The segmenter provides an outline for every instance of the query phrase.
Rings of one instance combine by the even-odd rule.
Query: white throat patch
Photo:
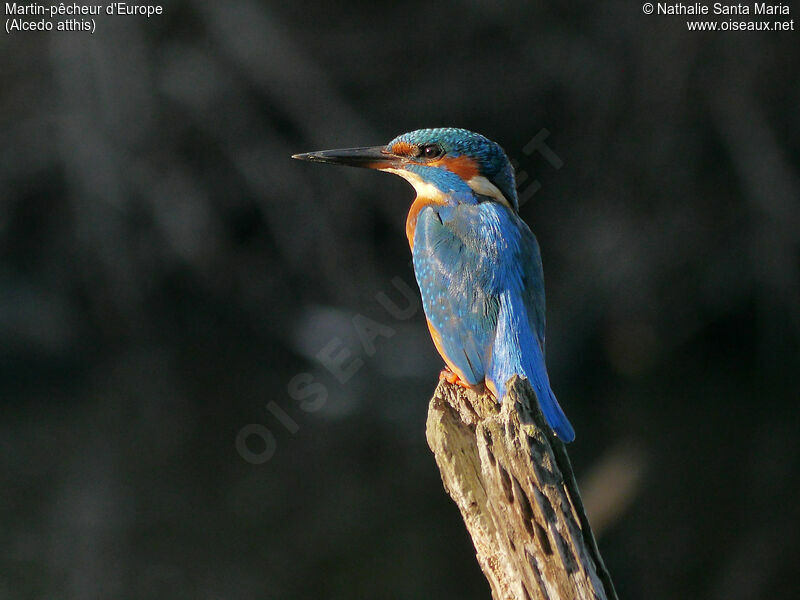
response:
[[[434,200],[444,200],[445,196],[442,191],[432,184],[425,181],[417,174],[403,169],[387,168],[379,169],[384,172],[392,173],[401,177],[408,181],[414,188],[418,197]]]
[[[379,169],[381,171],[397,175],[408,181],[414,188],[418,197],[434,200],[445,200],[445,194],[434,185],[425,181],[417,174],[403,169],[389,168]],[[466,182],[473,191],[477,194],[493,198],[502,204],[513,210],[512,206],[499,189],[484,176],[475,176]]]

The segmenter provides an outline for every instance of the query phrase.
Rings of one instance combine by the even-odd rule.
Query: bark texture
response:
[[[459,507],[476,549],[478,562],[488,580],[494,600],[561,600],[584,599],[617,600],[613,585],[604,566],[585,515],[564,444],[556,438],[542,417],[534,392],[525,380],[516,378],[509,383],[507,397],[500,406],[489,396],[441,381],[430,403],[427,424],[427,438],[440,470],[445,489]]]

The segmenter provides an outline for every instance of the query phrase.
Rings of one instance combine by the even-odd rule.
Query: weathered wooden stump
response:
[[[527,600],[538,599],[561,600],[584,599],[617,600],[613,585],[603,564],[583,508],[564,444],[556,438],[544,420],[532,389],[526,381],[515,377],[508,385],[508,396],[500,406],[487,394],[478,393],[441,381],[430,403],[427,424],[427,438],[440,470],[445,488],[459,507],[476,549],[478,562],[488,580],[494,600]]]

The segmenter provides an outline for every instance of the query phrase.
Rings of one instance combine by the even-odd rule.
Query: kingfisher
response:
[[[514,374],[529,379],[547,422],[561,440],[571,442],[576,434],[552,391],[545,363],[545,294],[541,253],[535,236],[520,216],[514,171],[502,147],[482,135],[461,128],[429,128],[404,133],[383,146],[317,151],[292,156],[300,160],[367,168],[399,175],[413,186],[417,194],[408,213],[405,228],[431,337],[447,368],[441,372],[446,381],[470,388],[484,387],[501,403],[509,380]]]

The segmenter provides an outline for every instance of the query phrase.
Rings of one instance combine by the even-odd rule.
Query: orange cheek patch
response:
[[[411,154],[414,147],[406,142],[396,142],[391,148],[391,152],[396,155],[407,156]]]
[[[455,157],[448,157],[446,156],[439,160],[428,163],[431,166],[442,166],[459,176],[465,181],[468,181],[479,173],[477,162],[473,159],[465,155]]]

